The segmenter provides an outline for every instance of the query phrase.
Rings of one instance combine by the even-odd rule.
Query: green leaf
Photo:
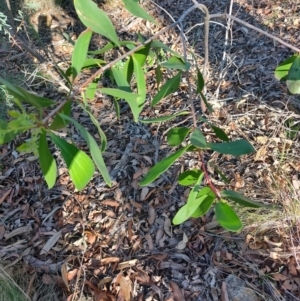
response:
[[[220,128],[210,124],[211,127],[218,138],[224,141],[229,142],[229,139],[226,133]]]
[[[183,57],[181,55],[174,51],[166,45],[160,41],[155,41],[157,40],[153,41],[152,40],[151,47],[155,49],[155,48],[162,49],[168,52],[169,52],[175,56],[179,58],[183,59]]]
[[[179,128],[174,128],[168,131],[167,136],[167,141],[170,146],[176,146],[181,144],[184,140],[190,131],[190,129],[189,128],[181,127],[177,127]]]
[[[208,197],[206,195],[194,200],[193,204],[186,204],[178,210],[178,211],[172,221],[173,224],[176,225],[182,224],[184,222],[193,216],[193,215],[202,202]]]
[[[211,105],[207,102],[206,98],[202,92],[199,93],[201,98],[209,112],[210,113],[214,112],[213,111],[213,109]]]
[[[98,8],[97,4],[90,0],[74,0],[74,4],[76,12],[78,16],[81,21],[86,27],[90,27],[93,31],[100,34],[104,36],[110,40],[119,47],[120,45],[119,41],[114,27],[111,21],[105,12],[99,8]]]
[[[138,3],[132,0],[123,0],[125,7],[130,13],[136,16],[149,21],[156,24],[155,19],[154,19],[142,8],[140,7]]]
[[[196,183],[197,179],[198,179],[202,172],[199,170],[189,170],[180,174],[178,178],[178,183],[183,186],[190,186]]]
[[[216,218],[222,227],[230,231],[236,232],[242,229],[242,224],[239,218],[233,209],[227,204],[222,201],[219,201],[215,207]]]
[[[222,191],[221,192],[221,196],[226,199],[229,199],[245,207],[260,208],[260,207],[271,208],[272,206],[273,205],[268,205],[254,201],[235,191],[229,190],[224,190]]]
[[[255,150],[254,148],[247,140],[241,139],[242,140],[237,140],[232,142],[218,143],[207,143],[207,146],[213,150],[220,153],[225,154],[229,154],[234,156],[238,156],[248,154],[256,151]]]
[[[285,81],[287,78],[287,76],[291,67],[296,59],[298,55],[293,55],[278,65],[279,66],[275,69],[275,73],[274,74],[276,79],[281,81]]]
[[[40,136],[38,151],[39,155],[39,160],[42,172],[44,176],[47,183],[49,189],[50,189],[55,185],[57,173],[57,167],[56,162],[49,149],[48,144],[46,137],[46,132],[44,131],[43,130]]]
[[[175,69],[179,70],[188,71],[190,67],[190,63],[186,62],[181,58],[175,57],[177,56],[172,56],[172,57],[168,59],[169,60],[161,64],[161,66],[168,69]]]
[[[204,87],[205,83],[204,84],[204,79],[202,74],[198,68],[198,65],[197,68],[197,93],[202,93],[202,91]]]
[[[81,69],[95,67],[97,67],[95,66],[99,67],[106,64],[106,62],[104,60],[100,59],[90,58],[86,58],[83,63]]]
[[[83,91],[83,95],[90,101],[93,101],[95,97],[96,92],[98,84],[97,82],[91,82],[86,88],[84,92]]]
[[[177,116],[184,115],[188,115],[191,113],[187,111],[183,111],[175,114],[164,116],[159,117],[150,119],[139,119],[139,122],[146,124],[154,123],[159,122],[163,122],[171,120],[177,117]]]
[[[157,67],[155,69],[156,80],[157,84],[157,87],[158,89],[163,78],[160,65],[157,65]]]
[[[11,141],[20,133],[25,131],[26,130],[15,128],[10,128],[8,123],[5,121],[0,119],[0,145],[7,143]]]
[[[57,114],[54,119],[49,128],[49,129],[54,130],[56,131],[65,127],[68,125],[68,122],[60,117],[59,114]],[[68,101],[62,108],[59,112],[59,113],[63,113],[65,115],[70,116],[71,114],[71,101]]]
[[[144,73],[139,61],[134,55],[133,58],[134,70],[137,86],[137,90],[138,94],[137,103],[139,106],[140,112],[142,111],[144,103],[145,103],[147,90],[146,87],[146,83]]]
[[[288,73],[286,82],[289,92],[293,94],[300,94],[300,55],[298,56],[297,56],[292,65]]]
[[[134,121],[137,123],[140,112],[140,107],[137,102],[138,98],[138,95],[133,93],[126,92],[119,89],[107,88],[100,88],[99,91],[105,94],[124,99],[128,103],[130,107],[134,117]]]
[[[197,196],[197,198],[205,195],[207,196],[200,204],[191,217],[197,218],[207,213],[207,212],[210,208],[216,198],[215,194],[211,189],[210,187],[203,187],[199,192]]]
[[[73,82],[75,79],[79,74],[80,73],[87,55],[89,45],[92,34],[92,29],[88,28],[80,34],[75,44],[74,49],[72,55],[71,66],[72,70],[72,74]]]
[[[98,121],[90,111],[90,110],[82,105],[79,106],[89,115],[89,116],[91,120],[96,127],[98,131],[99,135],[101,139],[101,152],[104,152],[106,149],[107,143],[107,139],[105,134],[101,128],[99,123]]]
[[[123,68],[123,72],[126,78],[128,83],[130,84],[131,82],[134,69],[132,56],[130,56],[125,63]]]
[[[67,116],[61,114],[62,118],[66,119],[74,124],[86,142],[90,150],[92,157],[102,176],[104,180],[108,186],[111,186],[112,184],[109,173],[105,164],[103,158],[102,154],[95,140],[89,132],[75,120]]]
[[[56,103],[47,98],[38,96],[34,94],[28,92],[20,87],[14,85],[7,81],[1,77],[0,78],[0,83],[1,83],[6,86],[6,88],[11,95],[12,95],[20,101],[22,102],[29,103],[29,104],[38,108],[41,108],[53,105]]]
[[[125,76],[124,71],[123,69],[119,69],[117,66],[113,66],[111,69],[113,77],[119,89],[120,89],[127,92],[131,93],[132,91],[130,86],[128,82],[127,81],[126,74]]]
[[[167,81],[161,88],[157,94],[153,99],[151,105],[153,106],[157,104],[160,100],[175,92],[178,88],[180,84],[181,74],[182,74],[180,70],[173,78],[172,78]]]
[[[93,176],[95,169],[93,162],[88,155],[84,152],[80,150],[72,144],[69,143],[63,139],[52,133],[50,133],[50,137],[55,144],[60,150],[63,158],[66,164],[71,178],[77,190],[82,190],[89,182]]]
[[[195,218],[198,218],[206,214],[211,207],[215,199],[215,198],[210,196],[206,196],[206,198],[202,201],[198,207],[191,216],[191,217]]]
[[[193,213],[197,210],[198,207],[201,203],[206,197],[206,195],[197,198],[200,188],[200,184],[202,181],[205,173],[201,173],[198,178],[195,184],[195,185],[190,192],[188,198],[187,203],[182,207],[180,209],[177,213],[173,219],[173,224],[177,225],[182,223],[191,217]]]
[[[132,56],[135,60],[137,60],[141,67],[143,67],[146,61],[151,46],[151,42],[147,44],[142,48],[136,51]]]
[[[184,147],[178,150],[177,151],[156,164],[155,166],[151,168],[144,178],[139,184],[141,186],[146,186],[146,185],[151,183],[158,177],[168,169],[169,169],[172,164],[182,155],[185,153],[189,146]]]
[[[202,133],[199,129],[196,129],[192,134],[190,138],[191,144],[194,146],[202,149],[207,148],[208,144],[205,139],[204,135]]]

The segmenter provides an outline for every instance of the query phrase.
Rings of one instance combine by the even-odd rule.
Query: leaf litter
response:
[[[136,184],[158,158],[162,159],[169,151],[163,137],[159,137],[173,124],[168,122],[158,127],[130,123],[126,115],[121,126],[114,117],[106,122],[104,116],[113,116],[113,110],[108,98],[95,102],[95,110],[104,127],[109,127],[111,132],[108,136],[108,151],[104,153],[107,164],[114,174],[114,187],[106,188],[98,174],[84,191],[75,193],[65,168],[60,161],[59,178],[54,189],[46,190],[36,159],[18,153],[15,158],[5,155],[11,152],[16,153],[14,144],[1,146],[0,153],[2,167],[0,173],[0,219],[0,259],[14,261],[16,254],[35,271],[43,274],[43,281],[49,282],[51,273],[61,273],[67,300],[77,300],[81,293],[93,295],[94,300],[217,300],[222,295],[225,301],[227,291],[223,284],[227,274],[233,273],[244,279],[258,294],[278,300],[275,296],[300,299],[299,254],[299,216],[279,218],[258,224],[247,221],[247,226],[241,234],[231,234],[218,227],[212,212],[199,219],[189,220],[179,227],[172,226],[171,221],[179,207],[185,203],[187,192],[174,184],[182,167],[197,167],[196,158],[186,156],[152,186],[140,188]],[[273,70],[276,64],[268,53],[280,57],[286,54],[284,49],[275,50],[272,42],[257,36],[236,25],[234,36],[238,43],[229,50],[233,65],[228,64],[229,72],[220,87],[220,97],[233,99],[210,116],[215,125],[221,128],[233,139],[242,137],[251,141],[258,151],[252,156],[246,156],[238,159],[225,155],[210,154],[208,164],[218,187],[224,189],[224,183],[215,165],[229,181],[225,188],[243,192],[251,198],[269,203],[284,199],[283,208],[294,208],[293,199],[289,190],[289,176],[293,175],[294,194],[298,198],[299,156],[299,141],[287,137],[286,119],[300,120],[298,108],[292,102],[293,112],[288,109],[284,101],[287,97],[285,92],[260,65],[264,65]],[[252,22],[254,17],[259,17],[263,23],[274,22],[268,25],[275,31],[283,27],[284,10],[289,9],[286,3],[276,2],[275,6],[279,17],[276,23],[271,17],[270,2],[235,1],[242,6],[240,12],[244,20]],[[184,101],[188,97],[183,86],[177,95],[162,103],[155,113],[148,108],[143,115],[152,119],[157,114],[165,115],[185,108]],[[178,4],[175,12],[169,0],[158,2],[176,17],[186,8],[187,0]],[[131,31],[146,30],[152,33],[160,29],[146,23],[141,29],[141,23],[133,20],[129,27]],[[111,9],[111,15],[119,28],[125,28],[117,14],[127,15],[120,7]],[[211,13],[225,11],[225,4],[219,0],[208,4]],[[167,24],[168,20],[157,7],[148,2],[146,6],[149,11],[158,14],[162,24]],[[188,38],[195,40],[195,48],[201,50],[201,38],[198,31],[191,30]],[[213,32],[211,57],[218,54],[218,32]],[[177,34],[175,30],[161,36],[164,42],[177,41]],[[203,125],[203,130],[207,140],[214,142],[215,137],[211,127]],[[298,36],[292,23],[284,28],[297,43]],[[243,53],[238,45],[246,44],[246,33],[252,50]],[[83,124],[89,125],[87,117],[78,110],[76,118]],[[213,74],[207,89],[215,90]],[[235,57],[243,57],[237,69],[234,64]],[[197,13],[191,13],[190,22],[195,23]],[[77,134],[73,137],[80,144],[84,145]],[[255,53],[266,53],[257,59]],[[180,46],[175,43],[173,47],[178,51]]]

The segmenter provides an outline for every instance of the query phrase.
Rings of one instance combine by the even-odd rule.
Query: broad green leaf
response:
[[[138,94],[137,103],[139,106],[140,112],[142,111],[144,103],[145,103],[147,90],[146,87],[146,83],[144,73],[139,61],[138,60],[135,56],[133,56],[133,60],[135,77],[137,85],[137,90]]]
[[[68,124],[68,122],[60,117],[59,114],[57,114],[54,119],[49,128],[50,129],[55,131],[63,128],[67,126]],[[62,108],[59,112],[59,113],[63,113],[65,115],[70,116],[71,114],[71,101],[68,101]]]
[[[191,135],[190,140],[192,145],[194,146],[202,149],[207,148],[208,144],[205,139],[204,135],[202,133],[199,129],[196,129]]]
[[[6,88],[11,95],[12,95],[20,101],[22,102],[29,103],[29,104],[38,108],[41,108],[53,105],[56,103],[47,98],[38,96],[34,94],[28,92],[20,87],[14,85],[7,81],[1,77],[0,78],[0,83],[1,83],[6,86]]]
[[[135,53],[131,56],[137,60],[141,67],[143,67],[146,61],[147,57],[148,56],[151,45],[151,43],[149,43],[145,45],[146,46],[142,48],[135,52]]]
[[[242,224],[239,218],[233,209],[227,204],[222,201],[219,201],[215,207],[216,218],[222,227],[230,231],[236,232],[242,229]]]
[[[175,56],[179,58],[183,59],[183,57],[181,55],[174,51],[166,45],[160,41],[154,40],[156,41],[152,41],[151,46],[151,47],[155,49],[155,48],[162,49],[168,52],[169,52]]]
[[[86,87],[85,91],[83,91],[83,95],[85,96],[87,100],[92,101],[94,100],[98,84],[98,83],[94,81],[92,82]]]
[[[15,128],[9,128],[8,124],[9,123],[5,121],[0,119],[0,145],[2,145],[11,141],[20,133],[25,131],[26,130]]]
[[[137,102],[138,98],[138,95],[133,93],[126,92],[119,89],[107,88],[100,88],[99,91],[105,94],[124,99],[128,103],[130,107],[134,117],[134,121],[137,123],[140,112],[140,107]]]
[[[165,158],[161,161],[157,163],[154,167],[152,167],[143,179],[139,184],[141,186],[146,186],[146,185],[151,183],[169,168],[179,157],[185,153],[189,146],[180,149],[176,151],[176,152]]]
[[[202,202],[208,197],[206,195],[194,200],[195,201],[191,204],[186,204],[178,210],[178,211],[172,221],[173,224],[176,225],[182,224],[184,222],[193,216],[193,215]]]
[[[190,186],[196,183],[197,179],[198,179],[202,172],[199,170],[189,170],[180,174],[178,178],[178,183],[183,186]]]
[[[205,173],[201,172],[194,186],[190,192],[188,197],[187,204],[189,207],[195,209],[191,212],[193,213],[196,209],[199,206],[195,206],[194,201],[198,198],[199,198],[200,185],[203,179]]]
[[[187,115],[191,113],[187,111],[183,111],[172,115],[164,116],[159,117],[150,119],[139,119],[139,122],[146,124],[154,123],[158,122],[162,122],[169,121],[177,117],[178,116],[183,115]]]
[[[134,69],[132,56],[130,56],[125,63],[123,68],[123,72],[126,78],[128,83],[130,84],[131,82]]]
[[[38,151],[39,155],[39,160],[42,172],[44,176],[47,183],[49,189],[50,189],[55,185],[57,173],[57,166],[56,162],[49,149],[48,144],[46,137],[46,132],[42,131],[41,135],[40,135]]]
[[[247,140],[241,139],[242,140],[231,141],[233,142],[215,143],[207,143],[207,147],[208,147],[217,152],[224,154],[229,154],[235,156],[245,155],[256,151],[255,150],[254,148]]]
[[[274,74],[276,79],[281,81],[285,81],[286,80],[290,69],[294,62],[298,56],[299,55],[293,55],[278,65],[279,66],[275,69],[275,73]]]
[[[102,154],[95,140],[89,132],[75,120],[67,116],[61,114],[62,118],[69,120],[68,121],[73,123],[79,131],[82,136],[86,142],[90,150],[92,157],[102,176],[104,180],[108,186],[111,186],[112,184],[107,168],[104,162]]]
[[[72,71],[72,75],[73,81],[74,81],[81,71],[82,68],[84,64],[85,58],[86,60],[89,45],[92,34],[92,29],[88,28],[80,34],[75,44],[74,49],[72,55],[71,65]]]
[[[138,3],[132,0],[123,0],[125,7],[130,13],[136,16],[149,21],[156,24],[155,19],[153,19],[143,8],[142,9]]]
[[[170,79],[163,85],[159,91],[155,96],[152,101],[151,105],[153,106],[157,104],[160,100],[175,92],[178,88],[180,84],[181,74],[182,74],[180,70],[174,77]]]
[[[229,190],[224,190],[222,191],[221,192],[221,196],[226,199],[229,199],[243,206],[248,207],[256,208],[263,207],[269,208],[273,206],[271,205],[265,205],[265,204],[254,201],[235,191]]]
[[[101,59],[87,58],[86,58],[83,63],[82,65],[82,69],[87,68],[95,67],[98,66],[98,67],[106,64],[106,62],[105,61]]]
[[[181,58],[175,57],[177,56],[172,56],[172,57],[168,59],[168,61],[161,63],[161,66],[168,69],[175,69],[179,70],[188,71],[190,67],[190,63],[186,62]]]
[[[298,55],[294,61],[288,73],[286,82],[289,92],[293,94],[300,94],[300,55]]]
[[[110,40],[119,47],[120,45],[119,41],[114,27],[111,21],[105,12],[98,7],[96,3],[91,0],[74,0],[74,4],[76,12],[79,18],[84,25],[89,28],[89,27],[95,32],[100,34],[104,36]]]
[[[101,139],[101,152],[104,152],[106,148],[107,144],[107,139],[105,134],[101,128],[99,123],[98,121],[90,111],[90,110],[86,108],[82,105],[79,106],[89,115],[89,116],[91,120],[96,127],[98,131],[99,135]]]
[[[123,69],[119,69],[117,66],[113,66],[111,69],[112,75],[119,89],[120,89],[127,92],[131,93],[132,91],[130,86],[124,73],[124,71]]]
[[[207,195],[205,199],[202,201],[198,207],[191,216],[191,217],[196,218],[200,217],[206,214],[212,205],[215,199],[216,198],[208,195]]]
[[[229,139],[226,133],[220,128],[210,124],[211,127],[218,138],[224,141],[229,142]]]
[[[190,131],[191,129],[183,127],[177,127],[179,128],[174,128],[168,131],[167,136],[167,141],[170,146],[175,146],[179,145],[183,142]]]
[[[209,209],[216,198],[216,196],[214,192],[212,191],[210,187],[203,187],[199,192],[197,196],[197,198],[199,198],[205,195],[207,196],[200,204],[191,217],[197,218],[206,214]]]
[[[157,65],[156,69],[155,67],[155,71],[156,79],[157,87],[158,89],[163,78],[160,65]]]
[[[93,162],[88,155],[84,152],[80,150],[72,144],[69,143],[63,139],[52,133],[50,133],[51,139],[60,150],[63,158],[66,164],[71,178],[77,190],[82,190],[86,186],[93,176],[95,169]]]

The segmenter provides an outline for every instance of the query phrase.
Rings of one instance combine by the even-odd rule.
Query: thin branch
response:
[[[229,18],[239,23],[243,24],[243,25],[256,31],[274,40],[288,48],[298,53],[300,53],[300,49],[293,45],[288,43],[273,35],[268,33],[263,30],[256,27],[238,18],[233,16],[226,13],[222,14],[214,14],[210,15],[210,19],[213,18]]]

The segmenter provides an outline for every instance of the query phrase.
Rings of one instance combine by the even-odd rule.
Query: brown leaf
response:
[[[88,230],[84,231],[84,233],[86,237],[86,241],[91,244],[95,244],[94,243],[96,240],[97,236],[91,231],[86,231]]]
[[[12,190],[12,188],[11,188],[5,191],[4,190],[0,192],[1,197],[0,198],[0,206],[2,203],[10,193]]]
[[[114,207],[119,207],[120,205],[120,203],[116,201],[111,199],[106,199],[108,200],[103,200],[101,203],[102,205]]]
[[[63,281],[66,287],[69,288],[68,281],[68,276],[66,264],[65,262],[61,267],[61,273]]]
[[[135,208],[142,209],[142,204],[139,203],[132,200],[130,200],[130,202]]]
[[[172,290],[174,294],[174,297],[175,301],[185,301],[184,295],[183,294],[181,290],[177,284],[173,281],[170,281],[170,285]]]
[[[154,207],[153,206],[149,206],[148,209],[148,215],[149,215],[148,219],[148,223],[151,225],[153,224],[156,218],[156,212]]]
[[[54,282],[52,277],[48,274],[43,274],[42,279],[42,281],[43,283],[49,285],[54,283],[52,282]]]
[[[79,270],[78,269],[74,269],[70,271],[67,273],[67,280],[70,281],[76,276]]]
[[[124,297],[125,301],[130,301],[131,299],[132,284],[130,280],[131,279],[127,279],[120,273],[117,277],[116,279],[116,283],[118,283],[120,287],[120,294]]]
[[[119,260],[119,257],[110,257],[102,259],[101,258],[101,263],[102,265],[106,265],[112,263],[119,262],[120,258]]]
[[[145,238],[148,244],[149,250],[153,250],[154,247],[153,244],[152,238],[150,234],[149,233],[145,235]]]
[[[7,240],[17,235],[20,235],[21,234],[30,232],[32,229],[30,225],[26,225],[28,226],[21,227],[16,229],[11,232],[4,235],[4,238]]]

